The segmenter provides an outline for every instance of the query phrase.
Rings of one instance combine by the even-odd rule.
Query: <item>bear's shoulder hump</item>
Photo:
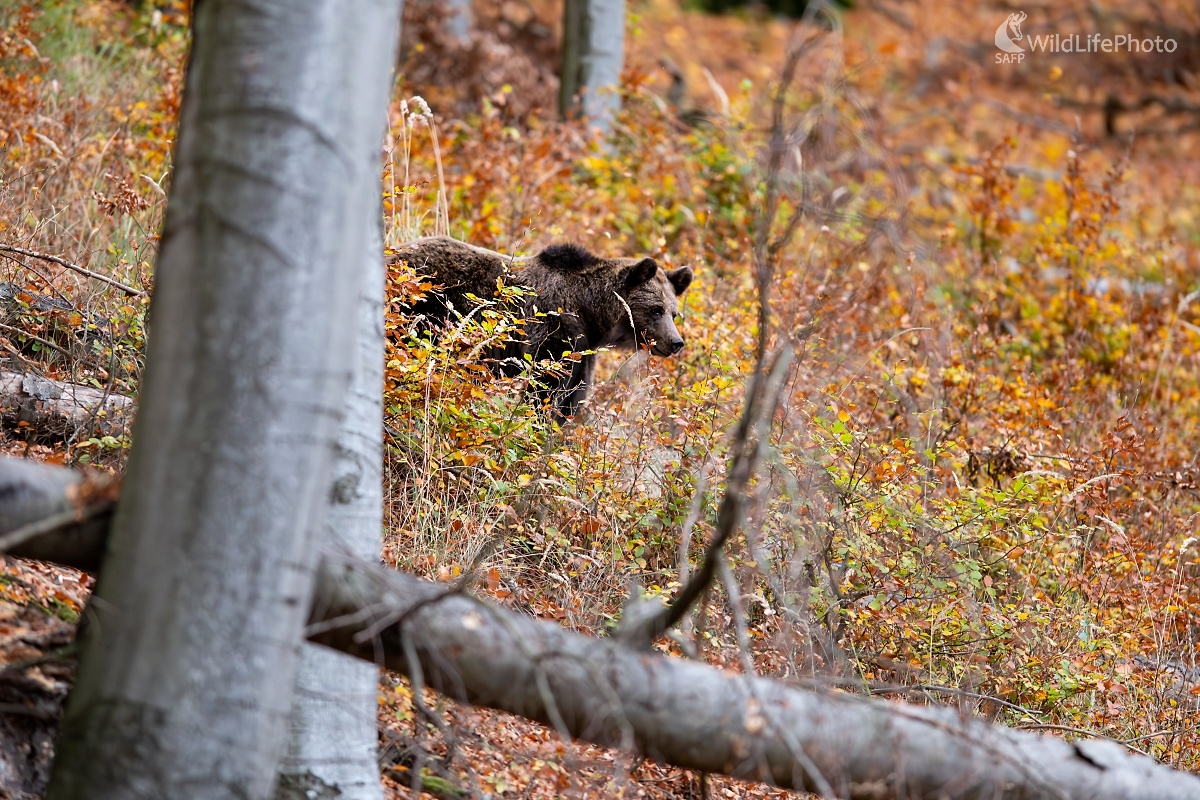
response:
[[[572,243],[559,243],[547,246],[537,257],[538,263],[547,268],[567,272],[580,272],[595,266],[600,263],[601,259],[580,245]]]

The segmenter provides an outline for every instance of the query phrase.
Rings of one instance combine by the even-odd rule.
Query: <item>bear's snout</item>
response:
[[[651,340],[651,351],[656,355],[663,357],[670,357],[680,352],[685,347],[685,340],[677,333],[668,337],[661,338],[656,341]]]

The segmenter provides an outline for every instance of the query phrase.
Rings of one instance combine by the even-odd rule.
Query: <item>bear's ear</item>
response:
[[[677,297],[682,295],[692,283],[694,276],[693,270],[689,266],[685,266],[669,271],[665,274],[673,287]]]
[[[657,272],[658,266],[657,262],[652,258],[647,257],[631,266],[627,268],[624,277],[624,285],[626,289],[633,289],[647,282],[653,278]]]

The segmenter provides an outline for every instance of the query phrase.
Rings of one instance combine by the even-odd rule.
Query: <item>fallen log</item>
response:
[[[1200,800],[1200,778],[1170,769],[1109,741],[1067,741],[1004,728],[947,708],[898,704],[838,692],[804,690],[776,680],[726,673],[708,666],[581,635],[491,605],[459,591],[382,568],[344,553],[323,553],[310,613],[309,640],[389,667],[458,700],[518,714],[583,740],[624,750],[676,766],[855,800],[911,799],[1014,800]],[[44,528],[30,538],[33,511],[64,519],[104,505],[78,501],[82,478],[64,479],[60,470],[0,459],[0,548],[20,555],[37,538],[41,554],[52,553],[62,532]],[[78,525],[64,543],[63,560],[100,561],[106,536],[94,526],[82,535]],[[20,514],[8,510],[9,497],[23,497]],[[32,501],[40,486],[53,496]]]
[[[98,572],[104,556],[109,526],[119,495],[120,485],[118,480],[101,472],[87,473],[15,458],[0,458],[0,552],[64,565],[90,572]]]
[[[136,405],[130,398],[95,388],[58,381],[33,374],[0,371],[0,419],[6,427],[27,427],[36,432],[38,438],[71,439],[85,431],[98,436],[117,436],[128,433]]]
[[[888,798],[1074,798],[1096,800],[1124,798],[1200,798],[1200,778],[1171,770],[1110,741],[1067,741],[1006,729],[943,707],[903,705],[841,693],[803,690],[775,680],[729,674],[702,664],[635,650],[497,608],[465,594],[336,554],[326,554],[320,564],[309,639],[410,675],[419,674],[428,685],[455,699],[519,714],[593,743],[619,748],[671,765],[857,800]]]

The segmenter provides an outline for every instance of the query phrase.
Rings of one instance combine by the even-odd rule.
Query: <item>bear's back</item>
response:
[[[428,277],[442,288],[428,294],[414,305],[414,312],[442,322],[448,320],[450,304],[459,313],[466,314],[477,304],[467,296],[472,295],[484,300],[495,296],[497,280],[506,270],[511,260],[499,253],[443,236],[417,238],[401,245],[393,258],[406,261],[417,273]]]
[[[498,278],[505,274],[505,284],[531,289],[533,293],[521,304],[523,312],[531,312],[535,307],[545,311],[559,309],[574,311],[585,293],[579,291],[605,270],[607,262],[578,245],[568,243],[551,245],[531,257],[510,256],[443,236],[414,239],[400,246],[394,258],[405,260],[417,273],[428,277],[442,288],[428,294],[413,307],[415,312],[444,322],[450,315],[448,304],[464,315],[477,305],[468,295],[486,300],[495,297]]]

